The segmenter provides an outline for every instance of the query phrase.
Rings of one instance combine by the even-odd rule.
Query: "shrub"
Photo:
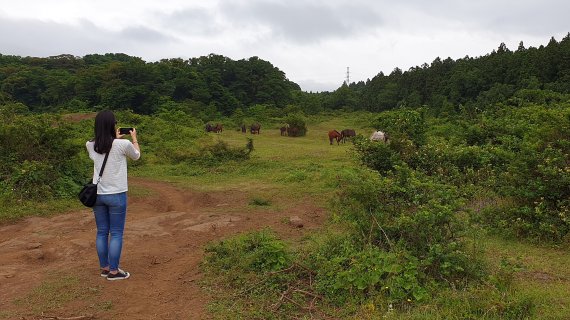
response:
[[[237,235],[228,239],[210,244],[205,248],[205,256],[202,266],[205,272],[205,280],[210,286],[217,298],[218,307],[212,311],[221,312],[223,318],[249,319],[282,319],[301,318],[310,312],[303,308],[308,302],[302,291],[305,275],[308,271],[298,266],[294,261],[294,257],[285,242],[281,240],[270,230],[265,229]]]
[[[294,113],[286,116],[284,120],[289,126],[289,136],[297,137],[300,136],[305,136],[307,132],[306,121],[305,123],[305,118],[302,114],[298,113]]]
[[[401,163],[399,153],[391,149],[390,145],[380,142],[372,141],[359,135],[353,139],[354,148],[357,156],[362,164],[383,174],[384,174],[392,170],[394,166]]]
[[[326,298],[328,302],[338,305],[342,305],[348,302],[359,304],[364,302],[368,299],[379,296],[394,303],[405,301],[409,298],[419,301],[424,301],[430,296],[422,284],[422,274],[417,259],[411,256],[401,253],[386,251],[374,245],[364,245],[357,243],[353,237],[346,234],[328,234],[323,243],[318,246],[311,248],[307,255],[307,260],[311,268],[315,273],[315,289]]]
[[[13,196],[21,200],[32,199],[49,199],[55,196],[54,188],[58,178],[58,175],[49,164],[38,161],[31,161],[25,160],[24,162],[14,167],[12,173],[11,177],[7,179],[7,182],[10,187]]]
[[[427,279],[446,279],[450,281],[477,278],[482,266],[467,254],[462,239],[463,223],[455,217],[462,203],[456,191],[447,185],[436,183],[424,176],[407,168],[396,166],[393,172],[384,177],[378,175],[372,171],[365,171],[359,174],[344,177],[340,182],[336,205],[338,219],[351,225],[358,242],[378,247],[383,251],[395,253],[404,259],[399,261],[401,266],[408,266],[418,272],[414,277],[423,288],[428,284]],[[411,297],[412,291],[407,291],[406,297]],[[390,296],[395,299],[401,295]]]
[[[5,194],[17,199],[39,199],[62,198],[75,196],[84,180],[89,176],[86,163],[80,155],[84,150],[84,146],[79,142],[71,139],[73,132],[80,131],[71,124],[65,122],[53,115],[29,115],[18,112],[2,112],[0,120],[5,123],[0,129],[0,179],[6,188]]]
[[[244,234],[222,241],[211,244],[206,247],[205,266],[219,273],[235,271],[239,273],[248,272],[263,272],[276,271],[286,267],[292,262],[292,257],[288,251],[285,243],[277,238],[276,234],[266,229],[263,230]]]
[[[497,150],[517,150],[516,156],[509,158],[505,157],[506,162],[497,182],[498,189],[500,194],[513,200],[512,205],[504,210],[488,210],[483,212],[485,221],[494,228],[508,231],[509,234],[521,237],[558,242],[564,239],[570,231],[569,201],[570,197],[570,172],[568,165],[570,161],[570,144],[567,138],[570,133],[569,110],[550,109],[533,107],[510,111],[507,116],[511,123],[511,127],[506,127],[499,140],[512,142]]]
[[[245,148],[232,147],[222,140],[218,140],[215,144],[208,145],[201,147],[198,153],[188,159],[192,161],[207,165],[214,165],[226,161],[243,161],[249,159],[250,154],[253,150],[253,139],[248,138]]]
[[[424,144],[426,141],[426,131],[427,127],[425,119],[425,113],[423,109],[415,109],[402,108],[381,113],[373,124],[374,127],[389,134],[390,138],[394,140],[411,140],[417,146]]]

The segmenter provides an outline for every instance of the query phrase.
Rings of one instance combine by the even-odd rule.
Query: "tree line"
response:
[[[83,110],[96,109],[100,106],[117,110],[129,109],[140,114],[153,114],[162,104],[187,102],[194,109],[213,108],[225,115],[229,115],[238,108],[258,104],[265,104],[282,107],[291,102],[293,91],[300,90],[298,85],[288,80],[283,72],[268,62],[256,57],[235,61],[224,56],[212,54],[186,60],[180,58],[163,60],[156,62],[146,62],[139,58],[126,55],[127,54],[94,54],[78,57],[66,54],[44,58],[0,55],[0,102],[17,102],[25,104],[32,111],[38,112],[55,111],[60,109],[75,110]]]
[[[476,58],[467,56],[458,60],[435,58],[431,64],[425,63],[405,71],[395,68],[388,76],[381,72],[371,79],[343,85],[331,92],[303,92],[297,84],[289,80],[283,72],[269,62],[256,57],[236,61],[224,56],[214,54],[188,59],[176,58],[150,62],[124,54],[92,54],[81,57],[66,54],[44,58],[0,55],[0,103],[16,102],[23,103],[35,112],[66,110],[96,110],[103,107],[118,110],[128,109],[141,114],[151,114],[162,108],[175,105],[195,115],[205,110],[214,115],[229,116],[252,106],[261,105],[282,109],[292,106],[311,115],[321,111],[342,109],[378,112],[403,106],[412,107],[427,106],[439,114],[453,112],[460,108],[479,108],[512,98],[523,90],[544,90],[548,92],[570,93],[570,32],[561,41],[551,38],[547,45],[526,48],[521,40],[516,51],[509,50],[504,43],[490,53]]]
[[[380,111],[392,109],[399,106],[416,107],[426,105],[437,112],[448,112],[461,106],[475,108],[484,108],[488,105],[509,99],[521,90],[534,90],[539,89],[563,93],[570,93],[570,32],[559,42],[552,37],[546,46],[532,47],[526,48],[521,40],[516,51],[509,50],[504,43],[490,53],[476,58],[466,56],[458,60],[435,58],[431,64],[424,63],[420,66],[413,67],[406,71],[396,68],[387,76],[381,72],[371,79],[348,85],[345,84],[335,91],[326,103],[331,109],[347,107],[354,110]]]

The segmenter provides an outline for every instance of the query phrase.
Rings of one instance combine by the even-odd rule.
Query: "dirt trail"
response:
[[[0,226],[0,318],[17,319],[42,319],[42,311],[46,315],[64,317],[91,315],[96,319],[208,319],[206,308],[208,297],[201,289],[199,264],[203,257],[203,248],[210,240],[221,239],[235,233],[269,227],[286,239],[296,238],[321,225],[326,213],[307,199],[299,199],[294,203],[290,198],[265,209],[248,206],[249,196],[240,190],[228,190],[206,193],[180,189],[168,183],[131,177],[130,183],[148,190],[149,195],[136,197],[130,195],[121,267],[133,274],[129,280],[112,282],[100,277],[95,247],[95,223],[90,208],[48,218],[33,217],[12,225]],[[43,294],[36,289],[42,284],[63,282],[68,277],[79,278],[79,283],[71,287],[75,297],[52,307],[45,303],[50,298],[40,299],[35,304],[33,298]],[[304,222],[304,228],[296,228],[284,222],[291,216],[299,216]],[[275,207],[284,208],[277,212]],[[64,287],[63,291],[71,289]]]

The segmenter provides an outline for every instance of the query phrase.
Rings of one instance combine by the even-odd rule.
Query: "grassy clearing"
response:
[[[533,301],[538,319],[570,319],[570,276],[570,269],[568,269],[570,258],[567,248],[558,248],[542,246],[511,240],[506,240],[488,236],[484,242],[487,258],[491,265],[500,265],[502,261],[508,260],[517,265],[517,271],[513,275],[511,290],[517,295],[526,297]]]
[[[129,169],[131,175],[177,183],[181,186],[202,191],[218,191],[230,189],[255,192],[266,190],[274,190],[274,194],[283,197],[297,195],[299,190],[303,190],[303,194],[322,201],[328,197],[335,188],[334,178],[338,171],[355,166],[349,155],[350,143],[331,146],[328,142],[327,132],[332,129],[354,128],[358,132],[370,133],[371,129],[366,127],[371,116],[369,113],[353,113],[339,118],[331,116],[319,116],[308,119],[308,131],[306,136],[294,138],[280,136],[279,125],[263,126],[260,135],[243,134],[234,130],[226,130],[221,134],[210,133],[207,137],[198,139],[205,141],[223,140],[231,146],[244,147],[248,137],[253,138],[254,150],[249,161],[243,162],[227,162],[220,166],[204,167],[193,163],[165,164],[148,164],[144,158],[154,159],[153,154],[145,154],[144,134],[140,134],[144,161],[133,162]],[[40,202],[34,202],[23,200],[17,203],[3,203],[0,198],[0,223],[11,223],[30,215],[45,216],[82,209],[82,205],[75,198],[59,200],[47,200]],[[144,196],[147,192],[132,184],[130,192],[134,196]],[[175,135],[164,139],[175,139]],[[82,141],[87,138],[77,138]],[[272,199],[266,199],[273,203]]]
[[[102,301],[99,305],[88,305],[88,301],[93,300],[94,297],[98,297],[101,293],[101,287],[87,287],[81,279],[76,276],[53,274],[32,290],[25,297],[14,300],[14,304],[22,308],[26,314],[48,314],[57,312],[60,308],[71,303],[78,305],[77,310],[83,312],[95,312],[109,310],[113,305],[109,302]],[[0,319],[2,314],[0,312]]]
[[[13,223],[28,216],[40,216],[47,217],[63,213],[69,212],[73,210],[84,208],[76,199],[61,199],[59,200],[50,200],[43,202],[39,202],[21,201],[16,204],[9,202],[4,202],[0,199],[0,223]]]
[[[385,301],[373,301],[352,313],[355,319],[522,319],[570,319],[570,296],[570,283],[566,266],[570,263],[570,255],[564,250],[511,241],[502,240],[482,233],[473,236],[477,246],[482,246],[483,258],[489,267],[490,278],[465,290],[445,290],[428,302],[421,305],[411,304],[400,309],[391,309]],[[262,131],[262,135],[254,136],[254,152],[250,161],[242,164],[229,164],[223,168],[216,168],[191,177],[166,177],[189,187],[197,186],[205,190],[221,190],[229,187],[251,192],[258,190],[272,190],[274,195],[289,197],[307,196],[323,204],[334,195],[337,174],[343,170],[350,170],[357,165],[351,156],[350,144],[329,146],[327,134],[329,129],[355,128],[358,133],[363,132],[367,134],[373,130],[354,125],[365,121],[355,117],[348,116],[331,119],[319,119],[308,123],[308,135],[300,138],[280,137],[278,129]],[[217,299],[210,308],[217,318],[224,319],[237,315],[227,310],[247,310],[247,304],[241,305],[230,292],[225,298]],[[232,132],[225,133],[216,137],[236,146],[246,143],[242,133]],[[273,203],[271,191],[257,198]],[[506,287],[499,289],[495,286],[496,282],[504,283]],[[268,314],[260,315],[261,319]]]
[[[209,134],[209,139],[215,140],[220,139],[233,146],[245,146],[247,137],[253,138],[254,150],[249,161],[241,162],[227,162],[220,166],[203,167],[190,163],[181,163],[174,165],[160,164],[133,166],[129,169],[131,175],[175,183],[179,186],[200,191],[238,190],[247,193],[251,208],[265,210],[268,206],[279,211],[283,199],[309,198],[316,203],[324,206],[333,195],[337,186],[336,178],[340,171],[349,171],[358,165],[351,155],[351,143],[329,146],[327,132],[332,129],[352,128],[366,136],[373,130],[368,126],[371,115],[355,113],[332,117],[321,116],[309,119],[307,136],[298,138],[282,137],[277,126],[262,129],[260,135],[243,134],[233,130],[227,130],[220,134]],[[401,309],[390,309],[389,304],[383,301],[372,301],[354,312],[356,319],[521,319],[516,317],[530,310],[531,319],[570,319],[570,270],[570,255],[567,250],[514,241],[502,240],[481,232],[475,236],[477,244],[482,246],[484,258],[494,279],[463,291],[447,290],[423,305],[411,304]],[[46,282],[25,299],[39,304],[45,308],[55,308],[66,299],[80,300],[87,295],[97,294],[79,286],[74,280],[62,277],[54,282]],[[26,204],[19,206],[1,206],[0,221],[13,221],[29,215],[47,215],[82,208],[76,200],[51,201],[36,205]],[[216,318],[223,319],[236,318],[236,314],[231,314],[229,306],[236,306],[235,296],[229,290],[209,306]],[[130,194],[137,196],[148,195],[150,191],[132,184]],[[71,288],[69,295],[60,298],[51,296],[51,292],[62,288]],[[494,281],[504,283],[506,287],[499,289],[490,284]],[[102,310],[114,307],[107,303],[95,307]],[[144,142],[141,147],[144,155]],[[144,135],[139,136],[144,141]]]
[[[273,194],[282,197],[298,196],[300,190],[304,196],[310,196],[322,201],[330,197],[335,187],[335,177],[340,170],[347,170],[355,165],[350,155],[350,143],[329,146],[327,132],[335,127],[338,131],[355,123],[367,124],[367,120],[361,119],[357,113],[346,118],[344,126],[342,119],[316,119],[309,122],[307,135],[303,137],[282,137],[278,128],[262,128],[260,135],[243,134],[239,131],[227,130],[220,134],[208,134],[214,141],[220,139],[234,147],[245,146],[247,138],[253,138],[254,151],[251,155],[251,159],[245,162],[227,162],[222,165],[208,168],[199,167],[191,163],[183,163],[175,165],[157,165],[150,167],[138,167],[131,172],[138,176],[174,182],[180,186],[203,191],[238,190],[253,193],[271,189]],[[370,132],[370,128],[354,127],[357,131]],[[265,199],[272,203],[272,199]]]

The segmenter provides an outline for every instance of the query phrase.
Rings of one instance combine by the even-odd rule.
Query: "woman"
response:
[[[111,280],[121,280],[129,278],[130,274],[119,268],[126,214],[128,185],[127,180],[127,157],[136,160],[140,158],[140,150],[137,138],[137,133],[134,127],[130,133],[133,142],[126,139],[120,139],[125,135],[121,135],[116,127],[116,120],[114,114],[110,111],[100,111],[95,118],[95,138],[91,141],[87,141],[86,146],[90,157],[94,162],[93,183],[96,183],[106,154],[110,153],[101,178],[98,184],[97,200],[93,208],[97,229],[96,245],[101,271],[101,276]]]

